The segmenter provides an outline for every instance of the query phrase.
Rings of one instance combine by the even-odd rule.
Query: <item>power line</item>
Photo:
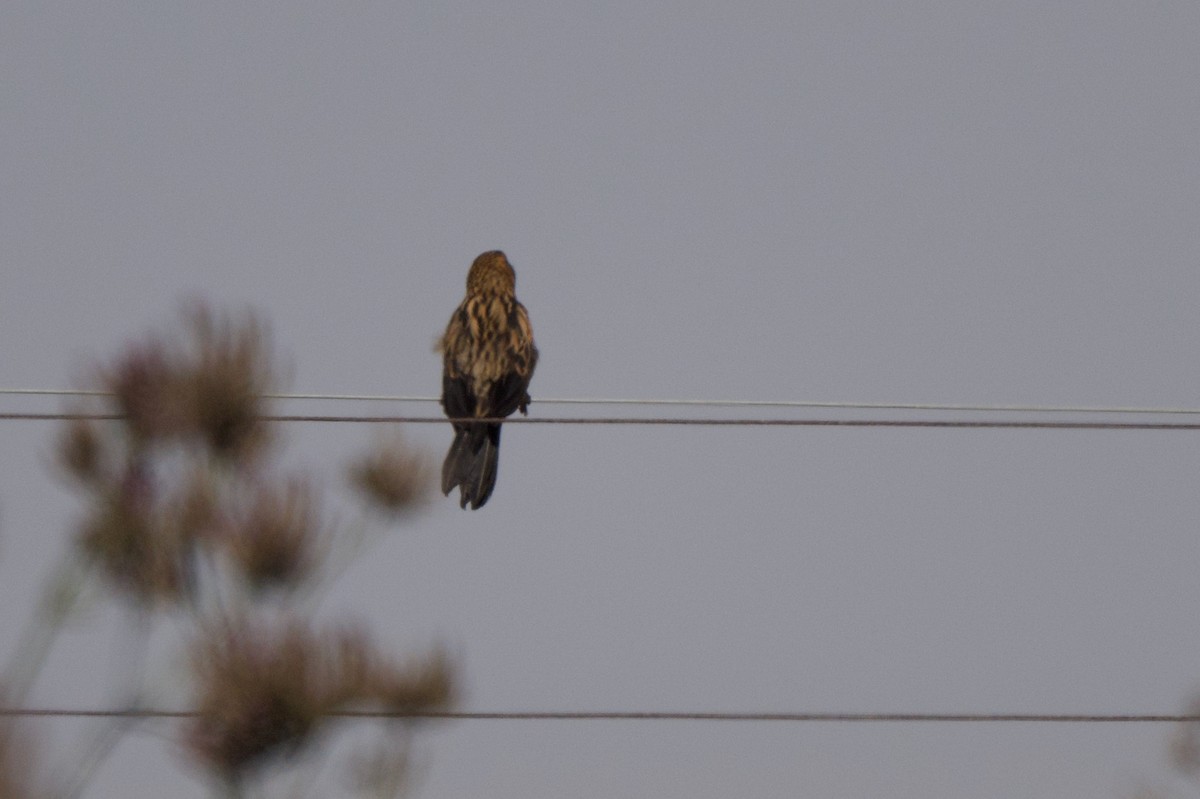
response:
[[[518,424],[587,425],[756,427],[855,427],[1009,429],[1121,430],[1200,431],[1200,422],[1064,421],[1022,420],[893,419],[787,419],[753,418],[727,419],[720,418],[598,417],[559,417],[460,419],[436,417],[332,415],[273,415],[261,416],[262,421],[308,423],[428,424],[444,424],[448,422],[468,422]],[[23,421],[115,420],[121,418],[120,414],[75,412],[0,412],[0,420]]]
[[[535,402],[542,404],[708,407],[736,407],[932,411],[1014,413],[1071,413],[1169,415],[1200,415],[1200,408],[1170,407],[1014,404],[899,403],[822,401],[659,398],[539,398]],[[355,401],[418,403],[439,402],[436,396],[410,395],[308,393],[272,393],[264,395],[268,399],[291,400]],[[47,397],[98,397],[111,396],[111,392],[96,390],[0,388],[0,395]]]
[[[1024,713],[914,713],[796,712],[792,713],[744,712],[596,711],[393,711],[348,710],[329,713],[330,717],[348,719],[399,718],[457,720],[549,721],[702,721],[766,722],[929,723],[1185,723],[1200,722],[1200,714],[1070,714]],[[194,718],[200,715],[196,711],[157,709],[0,708],[0,717],[178,719]]]

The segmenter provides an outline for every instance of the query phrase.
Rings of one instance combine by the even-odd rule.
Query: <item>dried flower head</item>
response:
[[[253,316],[238,320],[214,315],[201,305],[192,310],[191,324],[194,337],[195,352],[189,360],[181,382],[189,426],[218,457],[233,461],[253,459],[268,442],[268,430],[262,418],[265,410],[264,395],[273,389],[274,379],[266,336],[261,324]]]
[[[182,375],[178,365],[161,342],[153,341],[148,344],[133,347],[112,367],[103,372],[102,380],[113,395],[114,401],[133,439],[139,444],[183,433],[182,402]]]
[[[430,493],[432,474],[423,453],[410,451],[402,442],[397,433],[389,439],[378,443],[374,451],[351,466],[349,474],[351,482],[372,505],[388,514],[399,515],[413,510],[420,506]]]
[[[58,461],[67,473],[85,485],[97,485],[105,479],[105,448],[99,431],[93,421],[81,418],[70,420],[60,435],[57,450]]]
[[[267,429],[262,419],[264,408],[263,395],[271,390],[275,381],[263,326],[252,315],[241,319],[215,314],[198,304],[189,309],[191,342],[169,345],[156,339],[131,348],[112,367],[102,371],[102,382],[111,393],[134,448],[162,439],[198,436],[217,457],[231,461],[251,460],[268,443]]]
[[[421,660],[402,665],[377,660],[370,676],[368,698],[380,704],[384,709],[398,713],[408,713],[440,710],[450,706],[454,699],[454,671],[448,657],[440,649]]]
[[[186,546],[179,529],[160,513],[155,513],[153,488],[145,465],[136,461],[129,465],[120,485],[97,498],[79,533],[78,544],[84,553],[99,562],[117,590],[137,600],[178,599],[184,591]]]
[[[236,778],[273,757],[294,755],[315,737],[327,715],[360,695],[365,666],[373,659],[367,641],[359,632],[347,631],[318,635],[295,623],[280,629],[242,622],[202,640],[194,651],[193,668],[198,688],[196,714],[186,731],[186,745],[195,760],[227,778]]]
[[[233,561],[249,585],[256,590],[296,587],[312,574],[319,560],[320,548],[325,542],[324,528],[308,485],[299,481],[292,481],[282,488],[264,487],[258,491],[249,510],[230,527],[226,539]]]

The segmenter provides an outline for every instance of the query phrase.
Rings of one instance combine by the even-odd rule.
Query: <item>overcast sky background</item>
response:
[[[91,364],[144,332],[170,328],[186,296],[263,311],[299,391],[431,395],[439,390],[440,361],[432,352],[478,252],[501,247],[512,260],[542,351],[533,396],[1200,406],[1200,3],[842,2],[821,3],[256,4],[3,4],[0,17],[0,386],[78,387]],[[1177,713],[1200,683],[1200,439],[1192,432],[513,426],[506,429],[498,486],[487,507],[472,514],[441,498],[415,523],[388,536],[328,600],[330,615],[363,614],[397,652],[443,642],[462,657],[465,710]],[[1121,797],[1168,780],[1166,726],[549,722],[463,722],[434,726],[421,740],[420,797],[1014,797]],[[9,648],[79,509],[49,468],[55,428],[47,423],[0,422],[0,640]],[[172,744],[146,734],[126,739],[94,784],[92,796],[205,796],[203,783],[182,779]],[[82,631],[64,643],[34,699],[45,705],[104,705],[109,685],[93,654],[109,639]],[[338,488],[338,468],[382,430],[364,425],[287,427],[292,455]],[[407,430],[439,460],[451,437],[447,425]],[[436,406],[331,405],[327,412],[438,413]],[[5,408],[59,409],[58,402],[7,400]],[[534,417],[585,412],[534,402]]]

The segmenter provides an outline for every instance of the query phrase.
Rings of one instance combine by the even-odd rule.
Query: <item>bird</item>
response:
[[[462,419],[501,419],[519,410],[525,416],[531,399],[527,389],[539,357],[527,311],[515,296],[515,272],[503,251],[491,250],[476,256],[467,276],[465,297],[453,313],[438,347],[443,357],[443,380],[441,404],[454,429],[454,438],[444,462],[442,472],[442,493],[447,496],[457,486],[460,490],[460,508],[478,509],[488,501],[496,483],[501,426],[499,422],[466,422]]]

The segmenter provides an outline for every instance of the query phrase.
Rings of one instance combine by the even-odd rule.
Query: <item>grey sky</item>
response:
[[[401,4],[4,4],[0,19],[0,385],[63,388],[134,335],[167,325],[187,295],[261,308],[290,359],[298,391],[435,394],[441,368],[432,349],[479,251],[502,247],[514,263],[542,352],[532,395],[1200,406],[1196,310],[1200,287],[1200,6],[1194,3],[1020,2],[641,3]],[[506,432],[497,491],[485,509],[465,514],[449,499],[384,542],[330,601],[330,611],[365,613],[398,649],[445,641],[463,656],[469,709],[1176,712],[1200,682],[1196,628],[1200,450],[1194,433],[513,426]],[[463,722],[436,728],[423,739],[420,796],[903,797],[1119,796],[1164,777],[1165,727],[668,724]],[[0,422],[1,640],[10,645],[75,508],[47,468],[52,426]],[[199,783],[180,785],[169,743],[133,737],[103,772],[93,795],[202,796]],[[107,695],[81,660],[107,638],[81,631],[41,686],[42,702],[96,704]],[[377,430],[310,425],[286,430],[296,456],[328,477]],[[441,457],[450,428],[421,426],[409,435]]]

